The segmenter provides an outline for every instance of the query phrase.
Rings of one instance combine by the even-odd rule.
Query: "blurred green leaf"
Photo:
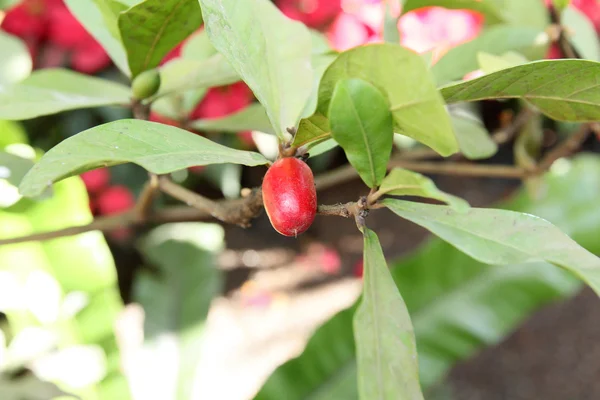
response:
[[[307,28],[302,24],[287,18],[269,0],[250,0],[242,2],[231,0],[200,0],[206,30],[215,48],[222,54],[248,85],[265,108],[277,135],[281,140],[287,136],[286,128],[297,126],[312,89],[313,75],[310,63],[311,49],[311,37]]]
[[[128,64],[125,49],[121,40],[118,24],[119,13],[128,7],[117,0],[65,0],[65,3],[71,12],[86,29],[102,46],[119,69],[127,76],[131,75]]]
[[[432,180],[425,176],[415,172],[400,168],[394,168],[383,180],[378,191],[378,195],[410,196],[414,196],[435,199],[446,203],[454,209],[461,212],[465,212],[469,208],[469,204],[465,200],[442,191],[437,188]]]
[[[31,374],[26,374],[25,376],[11,377],[0,374],[0,397],[4,400],[45,400],[58,398],[57,396],[65,395],[66,393],[62,391],[57,387],[50,383],[42,381]]]
[[[528,61],[522,54],[510,51],[501,55],[492,54],[485,52],[480,52],[477,54],[477,58],[480,69],[486,74],[492,73],[504,69],[524,64],[528,62]]]
[[[133,77],[144,71],[156,67],[168,52],[202,25],[202,14],[197,0],[146,0],[119,14],[118,23],[121,38],[127,54],[128,63]]]
[[[550,61],[538,61],[502,70],[476,79],[447,86],[439,90],[449,104],[464,101],[477,101],[487,99],[499,99],[520,98],[532,104],[549,117],[557,120],[578,121],[594,121],[600,119],[600,92],[596,90],[597,86],[597,78],[600,74],[600,63],[586,60],[554,60]]]
[[[432,238],[411,255],[396,262],[391,272],[410,312],[417,340],[421,381],[424,389],[428,389],[448,372],[454,363],[468,358],[484,347],[498,343],[532,313],[547,304],[574,294],[580,286],[579,281],[568,272],[547,263],[538,263],[492,266],[479,263],[440,239]],[[272,374],[257,396],[256,400],[299,400],[314,396],[320,399],[357,399],[354,341],[351,329],[355,305],[337,314],[318,329],[308,342],[302,355],[285,363]],[[534,203],[524,190],[502,207],[516,211],[538,215],[549,220],[587,249],[600,255],[600,209],[596,206],[600,190],[600,160],[595,156],[580,156],[566,167],[549,172],[544,178],[548,188],[544,197]],[[344,395],[336,397],[340,389]]]
[[[526,170],[534,170],[537,166],[537,160],[540,155],[544,137],[542,123],[543,123],[541,115],[535,114],[528,121],[518,134],[513,146],[513,152],[516,166],[520,167]],[[532,176],[524,180],[525,187],[532,198],[537,199],[542,195],[543,179],[541,176]]]
[[[375,399],[423,399],[419,382],[419,374],[415,341],[411,320],[401,295],[388,269],[377,235],[366,227],[363,229],[364,243],[364,283],[362,300],[355,313],[353,323],[356,347],[358,380],[358,389],[361,400]]]
[[[570,271],[587,283],[593,290],[600,294],[600,258],[586,250],[549,222],[541,218],[527,214],[504,210],[488,209],[471,209],[465,213],[459,213],[446,206],[430,205],[398,200],[386,199],[382,203],[398,215],[424,227],[475,259],[488,264],[508,264],[542,262],[551,263]]]
[[[4,10],[9,8],[13,6],[19,2],[21,0],[0,0],[0,10]]]
[[[148,368],[136,374],[137,379],[131,383],[134,388],[138,385],[143,386],[145,392],[151,395],[158,393],[167,394],[161,398],[191,399],[201,351],[204,326],[212,299],[221,292],[223,284],[223,274],[216,266],[215,254],[223,247],[224,230],[217,224],[188,223],[164,225],[152,231],[142,243],[141,249],[147,261],[157,269],[157,273],[141,272],[135,282],[133,298],[143,306],[145,314],[144,325],[145,351],[150,353],[156,362],[138,364],[139,368]],[[164,341],[166,336],[171,338],[168,361],[164,357]],[[177,378],[173,381],[152,379],[157,373],[161,376],[171,376],[175,372]]]
[[[525,26],[498,25],[484,29],[481,34],[474,39],[451,49],[436,63],[432,66],[431,70],[438,85],[443,85],[455,80],[462,79],[466,74],[479,68],[477,57],[478,53],[483,52],[496,55],[500,55],[510,51],[516,51],[527,55],[531,59],[542,58],[545,54],[548,45],[547,40],[538,40],[545,35],[544,30]]]
[[[571,1],[572,0],[552,0],[552,3],[553,5],[559,13],[561,12],[570,5]]]
[[[53,114],[68,110],[111,105],[128,104],[130,100],[130,90],[125,86],[102,79],[93,77],[62,69],[44,69],[35,72],[27,78],[19,83],[9,87],[0,94],[0,119],[13,120],[23,120],[45,115]]]
[[[240,111],[223,117],[211,119],[203,119],[191,121],[190,125],[195,129],[201,130],[218,131],[236,133],[241,131],[254,130],[266,133],[274,134],[273,128],[271,124],[264,108],[260,103],[254,103]]]
[[[432,6],[436,6],[451,9],[468,9],[476,11],[484,15],[488,24],[493,24],[503,22],[505,18],[501,9],[493,0],[406,0],[402,8],[402,12],[405,13],[420,8]]]
[[[4,120],[0,120],[0,149],[4,149],[8,145],[16,143],[27,143],[28,141],[26,133],[22,126],[17,122]]]
[[[573,6],[566,7],[561,16],[561,22],[569,31],[569,40],[575,48],[580,54],[582,58],[596,61],[600,61],[600,42],[593,23],[586,15]]]
[[[395,132],[405,135],[425,144],[444,156],[455,153],[458,148],[444,104],[431,81],[427,67],[421,57],[415,53],[398,45],[386,43],[361,46],[344,52],[330,65],[322,78],[319,93],[318,112],[326,116],[338,80],[356,78],[370,83],[387,96],[393,117]]]
[[[544,1],[536,0],[487,0],[493,3],[501,10],[505,20],[509,23],[513,25],[530,26],[542,30],[546,28],[550,23],[549,16]]]
[[[212,56],[217,53],[216,49],[214,47],[211,43],[209,38],[205,30],[199,32],[194,34],[187,39],[183,45],[181,49],[181,57],[186,59],[193,60],[204,60]]]
[[[28,171],[34,164],[31,160],[17,156],[13,154],[2,151],[0,151],[0,179],[5,179],[14,186],[18,187],[19,184]]]
[[[26,196],[35,196],[51,184],[67,177],[100,167],[116,165],[131,162],[137,164],[150,171],[159,174],[164,174],[193,166],[227,163],[233,163],[254,166],[265,164],[269,161],[257,153],[238,150],[226,147],[184,130],[166,125],[139,120],[119,120],[89,129],[65,140],[45,154],[42,158],[30,171],[23,180],[20,186],[21,193]]]
[[[241,185],[242,167],[236,164],[215,164],[213,165],[208,165],[203,171],[203,176],[215,184],[217,188],[219,188],[225,198],[239,198],[242,187]]]
[[[356,170],[366,185],[372,188],[379,186],[386,172],[393,145],[393,121],[387,100],[377,88],[365,81],[358,79],[345,79],[337,81],[329,106],[329,113],[332,135],[335,140],[344,150],[349,162]]]
[[[0,49],[2,49],[3,57],[2,63],[0,65],[0,87],[15,83],[24,79],[32,72],[32,60],[26,45],[21,40],[16,37],[0,31]]]
[[[467,159],[476,160],[489,158],[497,152],[498,148],[496,144],[491,138],[483,123],[473,115],[463,110],[451,110],[450,115],[455,135],[459,144],[461,152]]]

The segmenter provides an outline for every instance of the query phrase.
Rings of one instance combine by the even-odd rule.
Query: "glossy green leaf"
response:
[[[324,115],[317,113],[309,117],[301,120],[297,131],[294,137],[293,144],[298,147],[310,144],[311,143],[320,141],[331,137],[331,129],[329,125],[329,120]]]
[[[197,0],[146,0],[123,12],[119,15],[118,24],[121,38],[127,54],[128,63],[133,77],[144,71],[156,67],[168,52],[202,25],[202,14]]]
[[[122,43],[118,26],[118,21],[119,13],[127,8],[122,2],[111,0],[64,0],[69,10],[86,29],[102,46],[113,61],[117,66],[125,75],[130,76],[130,72],[125,49]]]
[[[454,209],[460,212],[466,212],[469,208],[469,204],[464,200],[456,196],[444,192],[438,189],[432,180],[425,176],[412,171],[400,168],[395,168],[384,178],[378,191],[378,195],[410,196],[414,196],[435,199],[446,203]]]
[[[318,112],[327,116],[332,95],[337,82],[342,79],[357,78],[370,83],[386,95],[393,116],[395,132],[408,136],[432,148],[442,155],[446,156],[455,153],[458,149],[448,114],[440,97],[431,81],[428,69],[421,57],[415,53],[398,45],[387,43],[362,46],[344,52],[330,65],[322,78],[319,93]]]
[[[364,243],[364,284],[362,300],[355,313],[353,324],[356,347],[359,398],[363,400],[374,399],[423,399],[420,386],[416,344],[411,320],[405,304],[387,266],[377,235],[366,227],[363,229]]]
[[[217,224],[181,223],[164,225],[154,230],[142,242],[141,249],[146,259],[156,270],[154,274],[143,271],[136,278],[132,296],[144,309],[144,351],[163,361],[159,363],[146,363],[136,375],[131,384],[133,388],[143,388],[145,393],[160,393],[169,398],[184,399],[192,399],[197,369],[201,355],[205,322],[212,299],[222,291],[223,281],[223,274],[216,266],[215,253],[223,247],[224,230]],[[169,357],[164,358],[164,341],[166,335],[171,338],[173,347],[169,347]],[[158,374],[162,376],[173,376],[174,379],[164,380],[153,379]]]
[[[538,61],[499,71],[476,79],[444,87],[440,91],[448,103],[454,103],[464,101],[475,101],[487,99],[497,99],[520,98],[535,106],[542,112],[553,119],[571,121],[594,121],[600,119],[600,93],[597,89],[598,85],[597,78],[600,74],[600,63],[586,60],[555,60],[551,61]]]
[[[375,87],[367,82],[357,79],[348,79],[338,81],[331,99],[328,113],[330,118],[331,132],[333,138],[344,150],[349,162],[356,170],[366,185],[372,188],[379,186],[386,172],[393,145],[393,122],[388,103],[384,95]]]
[[[411,315],[417,341],[421,382],[424,389],[428,389],[448,372],[453,364],[474,355],[484,347],[497,344],[533,312],[548,304],[575,293],[581,284],[570,273],[546,263],[538,263],[491,266],[480,263],[438,238],[433,238],[410,256],[394,263],[391,271]],[[321,399],[357,399],[356,386],[356,366],[351,321],[356,305],[340,312],[320,327],[310,339],[302,355],[285,363],[272,374],[257,396],[256,400],[298,400],[315,397]],[[549,220],[589,250],[600,254],[600,209],[596,206],[600,190],[600,160],[595,156],[583,156],[559,170],[548,173],[544,179],[548,187],[545,198],[534,202],[523,190],[514,200],[504,204],[503,208],[538,215]],[[340,385],[346,389],[342,396],[336,398]]]
[[[473,160],[485,159],[490,157],[496,153],[498,149],[497,145],[491,138],[489,133],[482,122],[470,113],[460,110],[453,110],[450,114],[455,135],[458,141],[461,152],[466,158]]]
[[[487,28],[476,38],[468,42],[450,49],[439,61],[432,66],[431,70],[438,85],[442,85],[452,81],[462,79],[466,74],[479,68],[477,57],[478,53],[483,52],[496,55],[500,55],[510,51],[515,51],[523,53],[531,59],[542,58],[545,54],[548,44],[543,30],[525,26],[498,25]]]
[[[571,5],[570,7],[565,8],[561,16],[561,22],[569,31],[569,39],[573,46],[579,53],[582,58],[596,61],[600,61],[600,43],[593,23],[585,14]]]
[[[238,133],[236,132],[251,130],[274,134],[273,128],[263,106],[258,103],[254,103],[238,112],[224,117],[209,119],[194,120],[190,124],[194,129],[203,130],[211,130]]]
[[[449,207],[386,199],[382,203],[398,215],[424,227],[475,259],[488,264],[509,264],[539,262],[549,262],[570,271],[579,277],[600,295],[600,258],[586,250],[549,222],[539,217],[511,211],[490,209],[471,209],[466,213],[458,213]]]
[[[477,59],[481,70],[486,74],[492,73],[504,69],[513,67],[527,63],[529,61],[524,56],[519,53],[513,52],[508,52],[501,55],[497,55],[484,52],[477,53]]]
[[[16,37],[0,31],[0,49],[2,49],[3,59],[0,65],[0,87],[14,83],[24,79],[32,72],[32,60],[26,45],[21,40]]]
[[[35,72],[26,79],[0,93],[0,119],[15,120],[21,120],[58,113],[63,111],[84,108],[123,104],[127,104],[130,99],[130,92],[128,88],[120,84],[62,69],[44,69]]]
[[[48,152],[42,158],[30,171],[23,180],[20,186],[21,193],[26,196],[36,196],[52,183],[73,175],[96,168],[133,162],[156,174],[164,174],[193,166],[226,163],[233,163],[251,166],[262,165],[269,161],[257,153],[232,149],[221,145],[187,131],[167,125],[139,120],[119,120],[92,128],[66,139]]]
[[[488,24],[492,24],[504,21],[505,18],[502,11],[494,1],[488,0],[406,0],[402,8],[402,12],[405,13],[420,8],[432,6],[436,6],[451,9],[468,9],[476,11],[484,15]]]
[[[287,18],[269,0],[250,0],[241,2],[236,0],[200,0],[206,30],[215,48],[222,54],[248,85],[265,108],[278,137],[283,138],[287,137],[286,128],[297,126],[312,89],[313,74],[310,62],[311,52],[311,37],[306,27],[302,24]]]

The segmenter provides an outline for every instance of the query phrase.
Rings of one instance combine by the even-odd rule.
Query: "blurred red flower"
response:
[[[300,21],[312,28],[322,28],[331,22],[341,11],[341,0],[276,0],[276,4],[281,11],[287,16],[292,19]]]

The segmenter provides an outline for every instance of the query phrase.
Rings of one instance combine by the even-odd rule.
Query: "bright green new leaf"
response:
[[[550,61],[538,61],[499,71],[476,79],[447,86],[439,90],[449,104],[464,101],[475,101],[487,99],[497,99],[520,98],[532,104],[545,114],[553,119],[571,121],[594,121],[600,119],[600,93],[597,89],[598,85],[597,79],[600,74],[600,63],[586,60],[554,60]]]
[[[442,155],[447,156],[458,151],[456,140],[452,132],[450,120],[442,99],[434,88],[427,66],[419,55],[398,45],[388,43],[362,46],[343,52],[329,67],[322,78],[319,93],[319,100],[317,111],[326,116],[336,83],[341,79],[358,78],[370,83],[378,89],[387,97],[390,110],[393,116],[395,132],[408,136],[430,147]]]
[[[35,72],[30,76],[21,82],[9,87],[4,91],[0,93],[0,119],[15,120],[23,120],[45,115],[53,114],[68,110],[111,105],[127,104],[130,100],[130,90],[126,86],[97,78],[62,69],[44,69]]]
[[[468,9],[476,11],[482,14],[486,17],[486,23],[492,24],[504,21],[505,17],[500,7],[491,0],[406,0],[402,8],[402,12],[405,13],[420,8],[432,6],[436,6],[451,9]]]
[[[202,25],[202,14],[197,0],[146,0],[121,13],[118,20],[120,35],[127,54],[128,63],[133,77],[146,70],[156,67],[168,52]]]
[[[32,61],[28,50],[25,44],[21,40],[16,37],[0,31],[0,49],[2,49],[2,63],[0,63],[0,88],[25,79],[32,72]]]
[[[228,148],[185,130],[162,124],[139,120],[120,120],[94,127],[71,137],[65,140],[46,153],[42,158],[29,172],[23,180],[20,186],[21,193],[26,196],[36,196],[54,182],[92,169],[131,162],[139,165],[156,174],[165,174],[193,166],[226,163],[233,163],[251,166],[262,165],[268,163],[267,159],[257,153]]]
[[[358,389],[361,400],[376,399],[401,399],[414,400],[423,399],[420,386],[416,344],[411,321],[403,299],[394,282],[386,263],[377,235],[366,227],[363,229],[364,241],[364,284],[362,300],[355,314],[353,322],[357,359]]]
[[[476,160],[489,158],[497,152],[498,148],[497,144],[493,141],[483,123],[473,115],[463,110],[452,110],[450,114],[455,135],[458,141],[461,152],[467,159]]]
[[[305,118],[301,120],[297,131],[294,137],[293,145],[300,147],[308,144],[326,139],[331,136],[331,130],[329,125],[329,121],[326,117],[319,113],[316,113],[309,118]]]
[[[549,222],[541,218],[511,211],[490,209],[471,209],[466,213],[458,213],[449,207],[387,199],[381,202],[398,215],[424,227],[475,259],[488,264],[512,264],[536,262],[549,262],[570,271],[579,277],[600,295],[600,258],[586,250]]]
[[[543,30],[525,26],[499,25],[484,29],[475,39],[450,49],[437,63],[432,66],[431,70],[438,85],[443,85],[455,80],[462,79],[466,74],[479,68],[477,56],[481,52],[497,55],[500,55],[510,51],[515,51],[523,53],[531,59],[544,58],[548,45],[547,38]]]
[[[357,171],[366,185],[372,188],[379,186],[386,172],[393,145],[393,122],[387,99],[377,88],[365,81],[358,79],[346,79],[338,81],[329,105],[329,113],[332,137],[343,148],[350,163]]]
[[[180,223],[164,225],[154,230],[142,241],[141,250],[148,262],[157,269],[157,273],[141,272],[136,278],[133,290],[133,299],[144,307],[144,351],[163,359],[164,351],[164,338],[167,334],[173,341],[173,347],[169,351],[170,356],[159,363],[140,363],[143,365],[130,382],[133,388],[138,388],[146,393],[169,393],[169,398],[178,399],[193,399],[193,390],[203,342],[205,321],[212,301],[222,290],[223,282],[223,273],[216,266],[215,253],[223,247],[224,230],[218,225],[198,223]],[[157,374],[175,376],[167,381],[153,379]]]
[[[130,76],[130,72],[124,47],[122,43],[118,26],[118,21],[119,13],[128,7],[117,0],[65,0],[65,3],[71,12],[93,37],[101,44],[115,64],[125,75]]]
[[[223,117],[211,119],[207,119],[195,120],[190,123],[194,129],[203,130],[209,130],[229,132],[235,133],[248,130],[257,131],[274,134],[273,128],[263,106],[259,103],[255,103],[233,114]]]
[[[569,30],[569,39],[573,46],[579,53],[582,58],[596,61],[600,61],[600,43],[593,23],[585,14],[572,6],[565,8],[561,16],[561,23]]]
[[[287,18],[268,0],[200,0],[206,30],[215,48],[222,54],[248,85],[265,108],[277,135],[281,139],[288,137],[285,129],[297,126],[311,93],[313,81],[313,72],[311,66],[311,36],[307,28],[302,24]]]
[[[379,196],[383,195],[406,196],[414,196],[435,199],[446,203],[458,212],[466,212],[469,208],[469,204],[464,200],[456,196],[444,192],[438,189],[432,180],[425,176],[412,171],[400,168],[394,168],[385,178],[382,182],[380,187],[377,193]]]

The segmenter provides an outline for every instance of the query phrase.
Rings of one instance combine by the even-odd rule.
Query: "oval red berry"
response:
[[[315,217],[317,206],[317,200],[313,174],[311,170],[306,163],[296,158],[284,158],[277,161],[268,169],[263,181],[262,190],[264,206],[272,226],[281,234],[287,236],[296,236],[306,231],[311,225]]]

